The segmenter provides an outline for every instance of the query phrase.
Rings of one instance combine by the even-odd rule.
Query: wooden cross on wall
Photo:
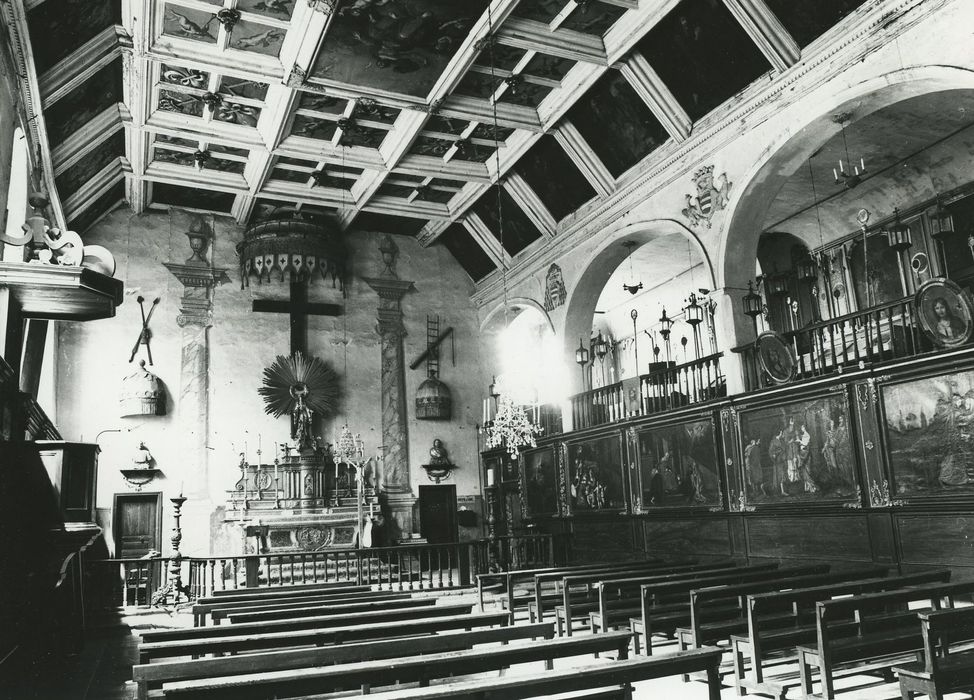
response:
[[[288,301],[260,299],[253,300],[252,311],[256,313],[260,312],[269,313],[287,313],[290,317],[290,351],[292,355],[299,351],[307,357],[308,351],[308,324],[307,317],[311,315],[336,317],[341,315],[341,306],[334,304],[308,302],[308,286],[306,281],[291,281],[290,286],[290,296]]]

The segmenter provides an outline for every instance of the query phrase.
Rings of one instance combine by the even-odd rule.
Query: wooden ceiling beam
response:
[[[65,200],[64,205],[65,216],[68,221],[74,219],[89,208],[112,187],[122,180],[124,176],[123,159],[119,157],[114,159]]]
[[[576,127],[567,120],[563,120],[552,133],[570,158],[601,197],[608,197],[615,190],[615,179],[578,131]]]
[[[490,183],[491,179],[487,167],[484,163],[459,160],[455,159],[445,163],[441,158],[429,156],[411,154],[403,157],[396,166],[395,172],[426,177],[443,177],[449,179],[456,179],[474,182]]]
[[[106,139],[117,131],[123,125],[118,106],[112,105],[88,122],[85,126],[68,136],[51,154],[53,173],[57,176],[84,158]]]
[[[546,238],[553,238],[557,231],[557,223],[550,212],[524,178],[517,173],[512,172],[507,175],[503,183],[504,187],[518,205],[532,222]]]
[[[419,232],[416,237],[422,247],[428,247],[434,243],[449,227],[453,222],[448,219],[438,219],[429,221]]]
[[[449,220],[449,210],[446,205],[432,202],[406,202],[398,198],[385,196],[374,196],[362,207],[360,211],[388,214],[403,217],[425,219],[440,219]]]
[[[461,222],[475,240],[498,268],[505,269],[510,265],[511,257],[503,248],[497,238],[477,214],[470,212],[465,216]]]
[[[493,125],[495,117],[495,107],[486,99],[454,94],[446,98],[437,108],[436,113],[442,117],[462,119]],[[542,125],[536,110],[530,107],[502,102],[496,102],[496,121],[498,126],[529,131],[537,133],[542,132]]]
[[[39,77],[43,104],[45,109],[87,81],[101,69],[115,60],[122,54],[119,44],[119,33],[116,27],[108,27],[78,49],[44,73]]]
[[[795,40],[763,0],[723,0],[724,3],[777,72],[783,72],[799,61],[801,53],[800,48]]]
[[[495,37],[500,44],[533,51],[571,60],[603,66],[608,66],[607,52],[602,37],[573,30],[561,28],[553,30],[546,23],[519,17],[510,17],[495,32]]]
[[[689,136],[692,126],[692,120],[644,56],[638,51],[634,51],[620,64],[620,72],[634,90],[641,98],[674,140],[682,142]]]
[[[196,189],[200,188],[200,180],[206,178],[206,189],[236,194],[249,194],[248,184],[242,175],[209,169],[203,169],[205,175],[201,176],[195,169],[167,162],[153,161],[147,165],[144,174],[144,179],[156,182],[162,182]]]

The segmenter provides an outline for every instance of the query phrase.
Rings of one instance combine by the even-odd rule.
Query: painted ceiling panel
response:
[[[560,27],[590,34],[602,35],[624,14],[625,10],[617,6],[605,4],[594,0],[582,3],[576,3],[577,7]]]
[[[56,181],[59,196],[64,200],[80,189],[86,182],[112,162],[125,154],[125,142],[124,131],[120,129],[116,133],[106,139],[84,158],[58,175]]]
[[[293,12],[296,0],[238,0],[236,7],[243,12],[250,12],[257,13],[272,18],[282,20],[289,20]]]
[[[45,110],[44,114],[49,137],[52,146],[56,146],[96,116],[108,108],[122,101],[122,65],[120,58],[104,66],[88,80],[67,94]]]
[[[233,194],[207,189],[187,187],[156,182],[152,187],[152,202],[158,204],[208,210],[225,213],[229,213],[233,205],[235,198]]]
[[[357,2],[340,4],[312,70],[314,77],[342,83],[420,97],[428,93],[465,37],[470,28],[487,6],[486,0],[356,0]]]
[[[770,65],[721,0],[683,0],[636,44],[692,119],[697,120],[740,91],[770,69]]]
[[[360,212],[352,223],[351,230],[366,231],[411,236],[415,236],[426,223],[424,219],[409,218],[370,212]]]
[[[658,147],[670,137],[643,101],[618,71],[610,70],[580,99],[568,114],[568,118],[599,157],[613,176],[618,177]]]
[[[474,281],[478,281],[497,268],[492,260],[484,251],[463,225],[455,223],[450,225],[438,239],[436,244],[445,246],[458,261],[465,271]]]
[[[566,0],[522,0],[515,9],[513,14],[516,16],[547,23],[551,22],[564,8],[566,4]]]
[[[767,4],[801,47],[806,46],[850,13],[863,4],[866,0],[766,0]]]
[[[90,206],[68,221],[68,228],[83,235],[92,224],[103,215],[111,211],[124,200],[125,192],[124,180],[120,174],[118,183],[110,188]]]
[[[557,221],[562,219],[594,196],[596,192],[560,146],[555,138],[545,134],[516,165],[515,169],[528,183]]]
[[[28,23],[37,74],[42,74],[107,28],[121,23],[121,3],[117,0],[47,0],[28,11]]]
[[[516,255],[533,242],[542,237],[541,233],[505,189],[501,188],[500,199],[500,220],[498,209],[498,197],[496,188],[492,187],[473,205],[472,210],[478,215],[511,256]]]

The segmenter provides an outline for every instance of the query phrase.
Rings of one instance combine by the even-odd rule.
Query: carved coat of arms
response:
[[[714,177],[714,166],[704,166],[694,174],[693,181],[696,187],[696,195],[686,194],[686,207],[682,210],[682,214],[689,219],[691,226],[703,225],[710,229],[712,218],[715,212],[726,208],[728,202],[732,184],[727,180],[726,173],[722,173],[716,183]]]

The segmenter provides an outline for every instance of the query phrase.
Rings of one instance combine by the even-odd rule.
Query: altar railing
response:
[[[182,557],[181,576],[189,600],[210,596],[215,591],[243,588],[275,587],[284,585],[341,582],[359,585],[371,585],[377,589],[408,590],[456,587],[471,584],[478,573],[486,572],[499,554],[506,567],[521,568],[551,565],[565,556],[551,535],[541,534],[442,544],[403,544],[391,547],[215,557]],[[86,589],[89,609],[115,608],[121,606],[148,606],[153,604],[153,596],[170,582],[172,560],[165,558],[150,559],[106,559],[85,562]]]

